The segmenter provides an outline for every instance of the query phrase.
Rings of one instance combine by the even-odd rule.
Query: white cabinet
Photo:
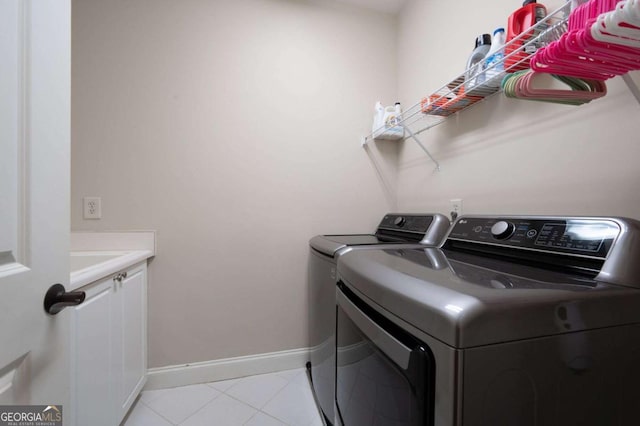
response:
[[[76,425],[114,426],[119,424],[141,390],[146,380],[146,317],[147,271],[145,262],[79,289],[87,294],[85,301],[73,309],[72,320],[72,407]]]
[[[112,426],[114,424],[109,420],[113,415],[113,406],[109,403],[114,385],[113,378],[115,373],[112,363],[113,353],[112,349],[113,341],[111,321],[114,314],[115,287],[112,281],[108,279],[82,289],[87,294],[84,302],[75,308],[72,316],[71,343],[72,404],[76,420],[76,425]]]
[[[146,380],[147,360],[146,341],[147,343],[146,324],[147,279],[146,267],[128,271],[117,289],[119,296],[118,312],[121,319],[118,334],[121,338],[122,347],[121,352],[121,383],[120,390],[116,392],[118,396],[118,405],[117,409],[120,414],[120,420],[124,416],[135,400]]]

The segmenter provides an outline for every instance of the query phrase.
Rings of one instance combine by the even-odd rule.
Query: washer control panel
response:
[[[612,220],[593,218],[583,218],[535,217],[531,218],[519,217],[506,217],[502,218],[494,217],[461,217],[454,225],[446,240],[485,243],[507,247],[514,247],[554,253],[582,255],[601,258],[605,259],[613,243],[621,231],[619,224]]]
[[[384,217],[378,227],[378,229],[394,230],[398,231],[413,232],[422,234],[426,233],[434,219],[433,215],[387,214]]]
[[[433,246],[439,246],[448,232],[450,225],[449,219],[440,214],[406,214],[390,213],[385,215],[379,225],[375,234],[381,241],[390,242],[419,242],[426,245]]]

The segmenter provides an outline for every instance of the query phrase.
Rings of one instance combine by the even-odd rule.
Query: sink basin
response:
[[[70,271],[71,273],[91,267],[117,258],[122,256],[128,252],[122,252],[120,253],[112,253],[108,254],[102,253],[70,253]]]

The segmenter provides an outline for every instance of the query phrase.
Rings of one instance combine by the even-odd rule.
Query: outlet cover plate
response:
[[[450,206],[451,212],[456,214],[456,217],[462,215],[462,199],[451,199],[450,202]]]
[[[101,219],[101,197],[83,197],[83,219]]]

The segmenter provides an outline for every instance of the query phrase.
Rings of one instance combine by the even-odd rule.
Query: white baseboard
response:
[[[143,390],[151,390],[175,387],[244,377],[251,375],[262,374],[304,367],[309,359],[309,348],[298,349],[247,356],[208,361],[189,364],[154,368],[149,369],[146,384]]]

